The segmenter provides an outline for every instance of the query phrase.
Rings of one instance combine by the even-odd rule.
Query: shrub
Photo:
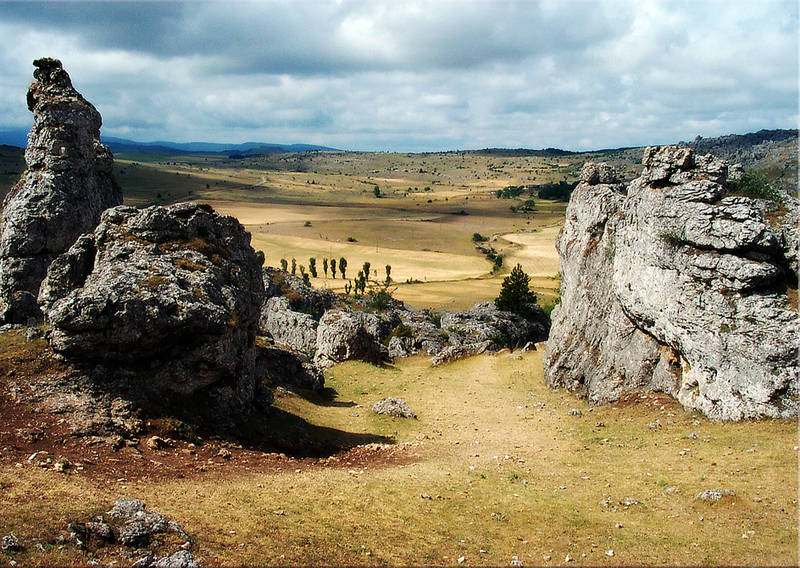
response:
[[[413,331],[411,327],[403,323],[400,323],[393,329],[390,335],[392,337],[413,337]]]
[[[781,199],[779,191],[772,187],[764,175],[749,169],[742,176],[739,180],[729,180],[728,185],[731,193],[757,199],[764,199],[779,203]]]
[[[472,237],[472,241],[475,243],[484,242],[488,240],[488,238],[484,236],[477,232],[475,232]]]
[[[347,260],[343,257],[342,256],[339,260],[339,270],[341,274],[342,279],[345,279],[346,277]]]
[[[377,310],[384,310],[392,306],[393,302],[393,299],[390,292],[386,288],[382,288],[377,291],[371,291],[367,300],[367,306]]]

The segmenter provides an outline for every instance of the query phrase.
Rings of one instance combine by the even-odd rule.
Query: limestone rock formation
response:
[[[798,385],[798,317],[784,292],[788,283],[796,286],[796,274],[791,274],[785,242],[765,218],[758,204],[747,198],[726,195],[727,164],[710,156],[697,157],[689,148],[648,148],[644,153],[642,175],[626,187],[610,175],[597,175],[602,166],[587,163],[568,207],[566,223],[557,243],[562,269],[562,299],[554,314],[544,362],[547,382],[552,387],[566,387],[597,403],[616,401],[625,391],[654,390],[672,394],[684,405],[716,419],[735,420],[766,416],[781,417],[797,415]]]
[[[324,368],[351,359],[380,363],[422,352],[435,357],[448,347],[455,347],[436,360],[437,364],[484,351],[508,347],[515,348],[547,338],[547,318],[539,306],[531,306],[541,317],[539,322],[531,322],[515,314],[498,310],[492,302],[480,303],[465,311],[439,314],[427,310],[415,311],[394,298],[380,309],[376,309],[367,296],[350,300],[327,290],[315,290],[298,278],[278,269],[264,268],[264,278],[268,299],[262,310],[259,325],[261,335],[273,340],[275,347],[285,349]]]
[[[542,309],[537,305],[533,305],[530,309],[538,311],[541,322],[532,322],[513,313],[498,310],[493,302],[482,302],[474,305],[470,310],[443,314],[441,320],[441,328],[448,333],[450,343],[454,345],[471,344],[477,344],[487,341],[493,342],[497,348],[507,347],[520,347],[531,341],[538,341],[547,337],[546,317]]]
[[[34,124],[30,132],[25,157],[27,168],[21,179],[8,194],[3,205],[0,233],[0,323],[20,323],[41,315],[36,300],[41,282],[52,260],[71,246],[81,234],[93,231],[97,225],[102,211],[122,203],[122,191],[112,176],[113,158],[108,148],[99,143],[101,118],[97,110],[73,88],[69,76],[57,59],[40,59],[34,61],[36,81],[31,84],[27,96],[28,107],[34,114]]]
[[[341,309],[334,309],[327,311],[320,321],[317,331],[317,349],[314,362],[325,369],[337,363],[353,359],[376,363],[383,363],[389,360],[388,350],[380,342],[380,321],[377,315]]]
[[[270,335],[276,343],[303,354],[311,360],[316,353],[317,331],[317,321],[309,314],[292,310],[288,298],[281,296],[276,296],[267,300],[261,312],[259,327],[261,333]]]
[[[203,389],[216,389],[216,399],[249,404],[255,398],[254,343],[264,292],[260,263],[250,244],[250,236],[234,218],[217,215],[209,206],[188,203],[162,207],[150,207],[142,210],[121,206],[106,210],[96,231],[79,239],[69,251],[54,261],[42,286],[40,299],[52,328],[47,337],[52,349],[78,369],[109,368],[109,376],[126,373],[133,390],[160,395],[166,393],[190,394]]]

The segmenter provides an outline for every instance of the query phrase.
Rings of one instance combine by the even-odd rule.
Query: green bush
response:
[[[732,194],[740,195],[756,199],[764,199],[779,203],[781,200],[779,191],[772,187],[765,176],[752,170],[748,170],[742,176],[740,180],[728,180],[728,186]]]

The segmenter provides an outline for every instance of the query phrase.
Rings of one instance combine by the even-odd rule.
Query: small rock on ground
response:
[[[391,397],[388,397],[375,403],[372,409],[374,413],[399,417],[404,417],[417,418],[417,416],[411,409],[404,399]]]

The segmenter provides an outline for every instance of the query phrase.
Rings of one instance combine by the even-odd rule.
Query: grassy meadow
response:
[[[509,565],[515,557],[525,565],[564,565],[570,557],[575,565],[797,565],[797,429],[794,421],[764,421],[736,424],[710,422],[661,395],[637,395],[621,403],[593,409],[566,392],[546,389],[541,371],[541,352],[476,357],[433,369],[424,358],[416,357],[382,368],[355,361],[337,366],[326,375],[326,397],[288,395],[275,399],[276,413],[305,419],[309,435],[333,432],[380,437],[390,442],[362,448],[371,457],[354,461],[350,452],[320,458],[254,456],[229,444],[233,458],[191,459],[180,446],[158,451],[138,449],[140,466],[157,473],[172,452],[190,461],[181,476],[147,478],[126,469],[135,448],[120,449],[115,459],[121,464],[102,478],[75,472],[65,475],[25,465],[3,464],[0,470],[1,499],[7,512],[0,520],[0,533],[12,533],[27,542],[64,532],[65,520],[101,513],[120,495],[134,496],[181,524],[196,539],[193,553],[207,565]],[[42,552],[33,548],[15,558],[27,565],[80,563],[85,558],[74,548],[45,544]],[[418,415],[417,419],[381,417],[370,412],[371,404],[388,395],[403,396]],[[730,489],[736,493],[713,504],[695,500],[696,495],[705,489]]]

